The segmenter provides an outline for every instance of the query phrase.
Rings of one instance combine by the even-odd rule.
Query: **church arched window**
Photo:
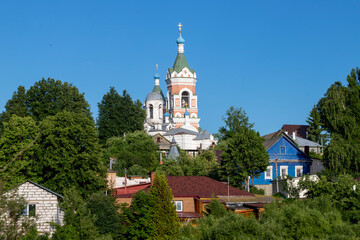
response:
[[[151,104],[149,106],[150,116],[151,120],[153,117],[153,105]]]
[[[182,91],[181,100],[182,107],[189,107],[189,92],[185,91],[183,93]]]
[[[159,107],[159,118],[162,119],[162,110],[163,112],[162,108],[162,104],[160,104]]]

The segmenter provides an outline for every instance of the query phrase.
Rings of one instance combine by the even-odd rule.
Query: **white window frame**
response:
[[[183,210],[183,201],[181,200],[176,200],[178,201],[174,201],[174,204],[176,207],[176,211],[178,212],[182,212]],[[180,206],[180,209],[177,208],[179,206]],[[179,203],[180,205],[178,205]]]
[[[273,173],[273,166],[268,166],[265,172],[265,180],[270,179],[272,179]],[[270,170],[270,176],[267,176],[267,171]]]
[[[36,216],[36,204],[26,204],[26,206],[24,208],[22,215],[27,216],[33,217]],[[33,206],[34,206],[34,215],[31,216],[29,215],[30,211],[29,212],[30,205]]]
[[[283,178],[287,176],[288,174],[288,166],[280,166],[280,177]],[[284,177],[282,174],[282,170],[283,170],[284,168],[286,173]]]
[[[295,177],[301,177],[303,176],[303,166],[295,166]],[[297,170],[300,169],[300,171],[301,175],[299,176],[297,174]]]

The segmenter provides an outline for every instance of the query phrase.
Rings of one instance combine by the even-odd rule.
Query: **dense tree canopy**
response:
[[[27,116],[31,116],[34,120],[39,121],[43,120],[48,116],[52,116],[62,111],[82,113],[91,118],[91,115],[89,105],[85,99],[83,93],[81,94],[77,88],[71,84],[66,82],[62,82],[59,80],[55,80],[50,78],[46,79],[43,79],[37,82],[26,91],[23,86],[19,86],[18,90],[13,95],[11,99],[6,103],[5,107],[6,111],[1,114],[1,123],[5,122],[9,120],[12,114],[22,117]]]
[[[38,161],[36,168],[32,170],[43,178],[42,183],[50,189],[61,194],[66,188],[75,187],[83,194],[89,194],[104,188],[106,184],[105,180],[106,168],[101,158],[100,147],[98,140],[94,123],[83,113],[61,112],[53,116],[47,117],[41,124],[42,131],[38,150],[36,154]]]
[[[104,153],[104,157],[106,161],[111,157],[118,159],[114,168],[119,171],[119,174],[124,174],[125,168],[129,170],[128,174],[140,175],[145,174],[149,171],[154,169],[158,161],[158,146],[155,142],[152,137],[147,134],[143,131],[135,131],[135,132],[127,134],[121,137],[115,137],[108,139]]]
[[[318,107],[322,125],[326,131],[330,133],[331,140],[329,145],[324,152],[325,165],[333,174],[348,173],[358,176],[360,171],[360,110],[360,69],[356,68],[347,76],[347,86],[343,86],[340,82],[336,82],[330,86],[324,97],[319,100]]]
[[[5,184],[6,189],[17,185],[25,181],[30,179],[36,182],[40,182],[43,177],[38,175],[33,171],[37,164],[37,160],[35,154],[38,144],[35,140],[39,138],[40,132],[39,128],[31,117],[20,117],[13,115],[8,122],[5,122],[2,136],[0,138],[0,177]]]
[[[219,171],[222,179],[226,181],[229,176],[230,180],[230,184],[234,186],[240,186],[244,181],[248,185],[247,181],[248,177],[255,177],[261,174],[261,172],[265,171],[269,163],[268,161],[269,157],[263,145],[264,139],[260,137],[259,133],[252,129],[253,124],[249,123],[246,113],[240,108],[229,107],[231,108],[227,112],[228,117],[224,119],[225,123],[225,126],[219,129],[219,135],[222,139],[222,141],[219,148],[223,150],[221,166]]]
[[[99,113],[97,121],[97,125],[99,130],[99,136],[102,143],[105,143],[108,138],[121,136],[125,133],[129,133],[133,132],[137,130],[143,130],[143,126],[145,119],[145,112],[142,108],[142,104],[139,100],[133,101],[128,93],[124,90],[122,96],[116,91],[114,87],[111,87],[109,92],[104,95],[102,101],[98,103]]]

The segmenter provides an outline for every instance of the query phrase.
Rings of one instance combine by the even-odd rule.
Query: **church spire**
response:
[[[183,25],[180,22],[178,26],[179,28],[179,32],[180,36],[179,37],[176,41],[178,46],[178,53],[184,53],[184,45],[185,41],[182,37],[181,34]]]

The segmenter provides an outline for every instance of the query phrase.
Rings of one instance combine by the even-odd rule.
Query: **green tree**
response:
[[[225,126],[221,127],[216,135],[217,139],[218,138],[220,143],[225,140],[231,137],[243,127],[252,128],[253,128],[254,124],[249,122],[248,116],[247,116],[245,111],[240,107],[240,108],[232,106],[227,110],[226,115],[226,117],[223,117],[223,121],[225,122]]]
[[[79,193],[75,188],[69,188],[66,192],[64,201],[62,205],[65,212],[64,219],[64,226],[56,225],[56,231],[51,239],[60,240],[75,240],[90,239],[88,240],[97,239],[112,239],[110,235],[101,235],[95,225],[96,217],[87,207],[86,203]]]
[[[34,155],[38,144],[36,141],[40,134],[39,128],[31,117],[18,117],[17,115],[13,115],[7,122],[4,122],[4,128],[2,136],[0,138],[0,177],[4,183],[5,190],[11,188],[27,180],[32,180],[36,182],[39,182],[43,179],[33,171],[34,167],[38,164]]]
[[[331,140],[329,145],[324,152],[324,165],[334,174],[349,173],[355,176],[359,176],[360,164],[360,116],[359,112],[360,100],[360,70],[357,68],[351,71],[351,72],[347,77],[348,86],[343,86],[340,82],[336,82],[330,86],[325,95],[318,103],[318,107],[321,119],[321,123],[325,130],[330,133]]]
[[[10,117],[14,114],[20,117],[30,116],[29,115],[28,108],[26,104],[26,91],[24,87],[25,86],[19,86],[17,90],[13,94],[12,99],[8,100],[5,106],[6,111],[2,112],[0,115],[0,136],[3,130],[3,123],[9,121]]]
[[[177,217],[176,208],[173,202],[173,196],[171,190],[168,185],[165,175],[157,173],[155,173],[155,178],[153,184],[150,189],[150,198],[154,205],[151,209],[151,214],[152,216],[151,223],[154,230],[152,238],[156,239],[172,239],[177,236],[180,223]]]
[[[40,137],[38,150],[36,154],[38,161],[36,168],[32,169],[43,178],[42,184],[58,193],[63,193],[65,189],[73,187],[77,188],[84,195],[90,194],[106,187],[106,169],[101,157],[100,148],[94,123],[83,113],[61,112],[54,116],[50,116],[43,120],[41,124],[42,132]]]
[[[104,94],[102,101],[98,105],[99,112],[98,115],[97,124],[99,131],[99,136],[102,143],[105,143],[108,138],[122,136],[126,133],[130,133],[139,130],[143,130],[143,126],[145,119],[146,115],[139,100],[133,101],[128,93],[124,90],[122,96],[116,91],[114,87],[111,87],[108,93]]]
[[[97,192],[92,194],[85,200],[87,208],[90,210],[91,214],[95,215],[96,219],[95,218],[94,224],[98,229],[99,233],[104,235],[108,234],[112,236],[113,239],[121,239],[124,230],[122,226],[121,217],[119,212],[120,210],[120,205],[116,201],[116,197],[112,195],[105,195],[104,192]]]
[[[154,206],[152,199],[149,194],[142,190],[139,190],[132,200],[130,208],[126,209],[122,211],[123,219],[127,221],[124,223],[128,225],[125,231],[124,237],[127,239],[148,239],[153,235],[154,231],[154,227],[152,223],[152,215],[151,210]]]
[[[143,131],[135,131],[135,132],[127,134],[121,137],[113,137],[108,140],[105,147],[104,154],[105,162],[111,157],[115,157],[117,160],[115,167],[115,169],[119,171],[119,174],[123,176],[125,168],[128,169],[132,168],[131,170],[131,174],[137,174],[141,175],[149,171],[153,170],[158,163],[158,146],[155,142],[152,137],[147,134]],[[138,165],[135,167],[133,166]]]
[[[322,140],[324,142],[328,139],[324,139],[324,134],[322,134],[323,130],[321,126],[321,121],[320,114],[318,110],[317,106],[314,106],[311,111],[310,110],[309,116],[306,121],[309,125],[308,132],[309,132],[308,137],[309,140],[319,143],[321,143]],[[322,137],[323,139],[323,140],[321,139]]]
[[[220,145],[220,148],[223,152],[221,156],[222,160],[219,172],[220,175],[223,180],[230,178],[230,184],[234,186],[240,186],[244,181],[248,187],[249,186],[248,179],[249,177],[253,178],[258,176],[266,169],[269,164],[269,157],[263,144],[264,140],[259,133],[252,129],[253,124],[249,123],[248,118],[245,113],[241,108],[237,108],[231,107],[227,112],[228,119],[225,119],[225,127],[221,127],[219,130],[219,135],[223,136],[223,141]]]
[[[70,83],[64,82],[63,84],[60,80],[56,80],[49,78],[47,80],[43,79],[37,82],[26,92],[28,109],[32,117],[37,121],[43,120],[48,116],[53,116],[60,112],[64,111],[78,113],[82,113],[91,119],[91,114],[88,102],[85,100],[84,93],[79,93],[78,89]]]

